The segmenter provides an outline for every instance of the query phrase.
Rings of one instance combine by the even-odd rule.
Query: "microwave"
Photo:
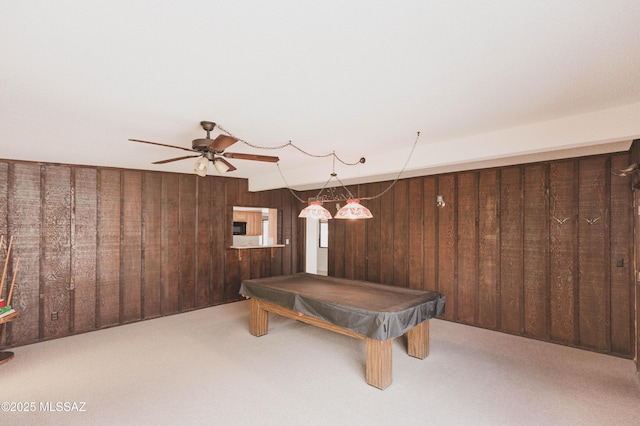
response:
[[[233,235],[246,235],[246,227],[247,223],[245,222],[238,222],[234,221],[232,231]]]

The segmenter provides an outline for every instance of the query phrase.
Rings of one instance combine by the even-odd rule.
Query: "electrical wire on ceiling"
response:
[[[352,199],[356,198],[338,177],[335,171],[335,162],[337,161],[347,166],[356,166],[365,163],[365,158],[361,157],[358,161],[352,162],[347,162],[337,155],[334,151],[324,154],[317,154],[311,153],[294,144],[292,141],[276,146],[262,146],[251,143],[236,136],[218,124],[217,127],[223,132],[251,148],[265,150],[275,150],[284,149],[288,147],[294,148],[304,155],[315,158],[323,158],[332,157],[333,163],[332,173],[313,200],[322,202]],[[358,198],[361,200],[370,200],[378,198],[382,196],[390,190],[398,181],[408,165],[420,137],[420,132],[418,131],[412,147],[406,160],[403,166],[395,178],[382,192],[376,195]],[[297,200],[304,203],[308,202],[297,195],[287,182],[278,163],[276,165],[286,187]],[[346,192],[346,194],[337,194],[334,186],[327,189],[328,184],[334,178]],[[326,190],[332,194],[325,195],[321,194]]]
[[[319,158],[324,158],[332,156],[334,157],[334,159],[345,165],[350,166],[354,166],[364,162],[364,158],[360,158],[358,161],[350,163],[345,161],[335,154],[335,151],[325,154],[314,154],[307,151],[296,145],[290,141],[284,144],[275,146],[262,146],[253,144],[236,136],[222,127],[219,123],[217,126],[219,130],[236,139],[242,143],[252,148],[264,150],[276,150],[291,147],[297,150],[303,154],[310,157]]]

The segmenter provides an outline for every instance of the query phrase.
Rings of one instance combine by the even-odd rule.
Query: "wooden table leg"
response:
[[[366,382],[371,385],[380,389],[384,389],[392,383],[392,343],[393,339],[381,340],[366,338]]]
[[[2,364],[9,361],[14,358],[14,353],[12,352],[0,352],[0,364]]]
[[[1,342],[4,334],[5,328],[5,323],[10,321],[15,318],[19,314],[15,313],[9,315],[2,318],[2,322],[0,324],[0,342]],[[4,364],[14,358],[14,352],[4,351],[0,353],[0,364]]]
[[[251,297],[250,302],[250,333],[255,336],[260,336],[264,335],[268,333],[268,312],[260,306],[260,300]]]
[[[419,359],[423,359],[427,357],[429,353],[429,321],[427,320],[419,324],[407,332],[408,346],[408,354]]]

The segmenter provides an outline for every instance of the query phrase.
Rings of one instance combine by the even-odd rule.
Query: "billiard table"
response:
[[[425,359],[429,352],[429,319],[444,313],[446,299],[442,293],[397,287],[358,280],[330,277],[306,273],[300,273],[291,275],[245,280],[241,283],[239,293],[250,300],[250,333],[255,336],[268,334],[268,313],[270,312],[366,341],[366,383],[383,390],[392,383],[392,339],[406,334],[408,341],[408,354],[419,359]]]

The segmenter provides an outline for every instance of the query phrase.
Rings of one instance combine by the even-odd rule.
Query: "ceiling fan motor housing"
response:
[[[195,150],[202,152],[207,152],[209,149],[209,147],[212,142],[212,140],[208,138],[203,138],[199,139],[196,139],[192,141],[192,148]]]
[[[210,132],[214,129],[216,125],[214,122],[206,121],[201,121],[200,124],[207,133],[206,138],[196,139],[192,141],[192,149],[202,152],[207,152],[212,141],[210,138]]]

